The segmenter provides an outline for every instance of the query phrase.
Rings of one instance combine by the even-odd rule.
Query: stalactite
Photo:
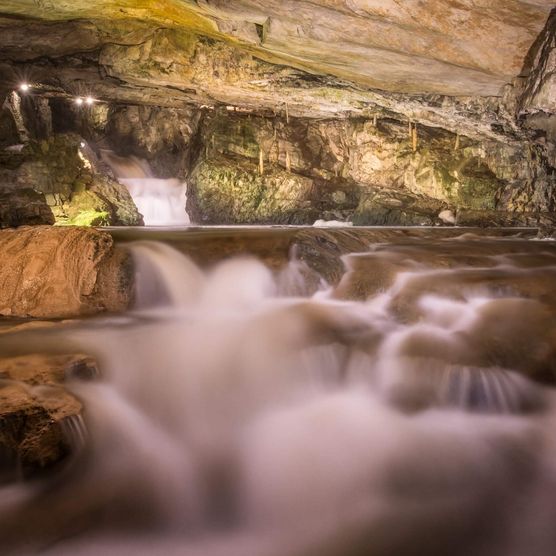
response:
[[[373,119],[373,124],[375,128],[377,125],[377,116],[378,115],[374,114]]]
[[[263,151],[261,147],[259,150],[259,172],[261,176],[264,174],[264,166]]]
[[[286,102],[285,106],[286,116],[286,121],[288,125],[289,123],[289,112],[288,103]]]
[[[454,151],[455,151],[459,150],[460,144],[460,137],[459,132],[456,136],[454,147]]]
[[[412,147],[414,154],[417,150],[418,142],[418,136],[417,127],[416,124],[413,128],[412,133]]]
[[[289,173],[291,170],[291,163],[289,151],[286,151],[286,169]]]

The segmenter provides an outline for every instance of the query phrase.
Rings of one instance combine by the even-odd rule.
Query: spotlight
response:
[[[83,148],[86,146],[85,142],[81,141],[83,142],[80,142],[80,147]]]
[[[85,100],[86,104],[88,105],[92,105],[95,101],[91,96],[87,96]]]
[[[79,106],[81,106],[83,103],[84,102],[82,98],[80,97],[79,97],[75,99],[75,103]]]
[[[31,87],[28,83],[22,83],[21,85],[20,83],[19,89],[23,92],[28,92]]]

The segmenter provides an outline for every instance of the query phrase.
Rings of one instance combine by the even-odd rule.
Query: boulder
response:
[[[0,231],[0,315],[19,317],[61,318],[93,314],[104,311],[123,311],[131,304],[133,284],[131,259],[126,251],[115,247],[109,234],[92,229],[69,227],[58,228],[41,226]]]
[[[15,188],[8,190],[0,190],[0,228],[16,227],[24,225],[49,225],[54,224],[55,220],[54,216],[50,208],[47,204],[44,194],[36,191],[30,188]]]
[[[86,355],[66,355],[48,356],[34,354],[0,359],[0,481],[14,479],[18,474],[28,477],[54,468],[66,459],[83,439],[75,437],[76,428],[82,427],[81,421],[82,405],[79,400],[67,391],[62,385],[68,378],[90,378],[98,373],[95,361]],[[77,435],[85,433],[83,428]]]

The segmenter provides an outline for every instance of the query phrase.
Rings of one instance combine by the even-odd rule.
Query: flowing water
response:
[[[177,179],[163,179],[155,178],[149,165],[146,161],[133,156],[125,158],[115,155],[112,151],[102,150],[102,158],[113,170],[119,182],[125,185],[143,218],[146,226],[155,226],[188,225],[190,220],[185,208],[187,200],[186,191],[186,184]]]
[[[70,384],[85,405],[84,422],[69,427],[78,452],[67,467],[50,479],[0,489],[0,539],[5,554],[90,555],[294,556],[407,555],[551,556],[556,553],[556,414],[553,390],[539,383],[554,378],[556,342],[555,296],[556,250],[552,244],[504,239],[465,238],[370,245],[367,252],[344,256],[347,272],[336,286],[314,277],[314,269],[293,250],[289,264],[273,271],[255,258],[230,258],[206,270],[167,244],[144,240],[129,244],[136,262],[137,284],[136,307],[125,315],[98,318],[53,329],[0,336],[0,350],[23,350],[35,345],[46,351],[77,350],[95,355],[102,371],[101,379]]]

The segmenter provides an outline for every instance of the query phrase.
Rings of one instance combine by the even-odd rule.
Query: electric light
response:
[[[84,101],[83,100],[81,97],[79,97],[75,99],[75,103],[79,106],[83,104]]]
[[[92,105],[94,103],[94,99],[90,96],[87,96],[85,100],[86,104],[88,105]]]
[[[30,88],[30,85],[27,83],[22,83],[21,85],[20,83],[19,89],[23,92],[28,92]]]

